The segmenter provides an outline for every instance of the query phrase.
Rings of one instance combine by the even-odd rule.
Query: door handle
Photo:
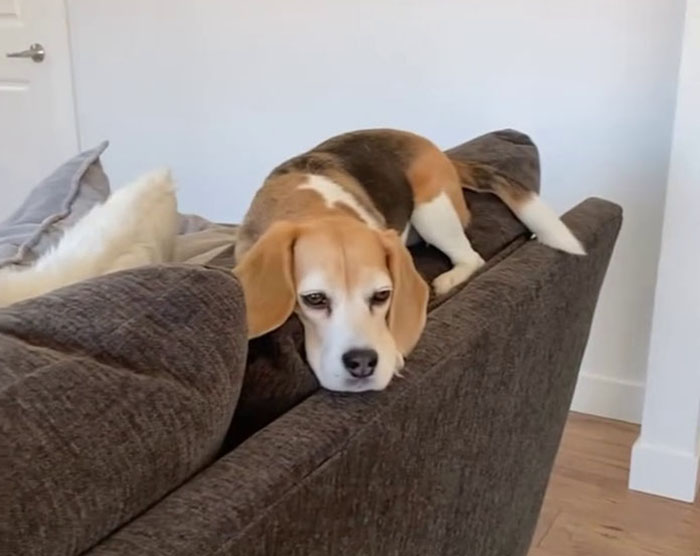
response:
[[[5,57],[12,58],[31,58],[35,63],[39,63],[43,61],[45,57],[45,51],[43,46],[39,43],[34,43],[26,50],[17,52],[7,53]]]

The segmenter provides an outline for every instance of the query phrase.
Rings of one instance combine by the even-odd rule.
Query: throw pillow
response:
[[[95,147],[79,154],[63,164],[34,188],[25,201],[8,219],[0,224],[0,267],[11,265],[26,265],[31,263],[50,247],[56,244],[65,230],[76,222],[95,205],[106,200],[110,192],[109,180],[102,168],[99,158],[108,146],[108,142],[104,141]]]

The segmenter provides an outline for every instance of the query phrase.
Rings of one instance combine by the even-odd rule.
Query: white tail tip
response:
[[[540,242],[553,248],[575,255],[586,255],[586,251],[581,243],[550,207],[545,204],[538,195],[532,195],[526,202],[519,207],[516,213],[519,218],[537,237]]]
[[[566,226],[562,223],[564,229],[559,233],[552,235],[547,235],[543,237],[541,234],[537,236],[542,243],[553,248],[575,255],[583,256],[587,254],[585,249],[581,243]]]

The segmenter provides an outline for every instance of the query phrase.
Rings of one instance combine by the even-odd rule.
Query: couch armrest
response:
[[[342,395],[319,391],[265,428],[187,483],[138,519],[93,549],[89,555],[246,555],[453,555],[520,556],[527,552],[570,403],[596,302],[621,222],[621,208],[604,200],[588,199],[563,217],[588,250],[587,257],[569,256],[531,240],[475,280],[430,315],[424,335],[409,361],[405,380],[395,380],[387,391],[362,395]]]
[[[134,269],[80,283],[0,310],[0,554],[56,555],[81,553],[161,499],[215,458],[230,422],[242,382],[247,344],[243,295],[235,279],[227,272],[182,265],[166,265]]]

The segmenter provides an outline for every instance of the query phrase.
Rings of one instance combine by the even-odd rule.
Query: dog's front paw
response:
[[[435,294],[439,296],[447,293],[455,287],[468,280],[470,276],[485,264],[485,262],[482,257],[474,252],[474,257],[467,262],[457,264],[451,270],[444,273],[435,278],[432,284]]]

